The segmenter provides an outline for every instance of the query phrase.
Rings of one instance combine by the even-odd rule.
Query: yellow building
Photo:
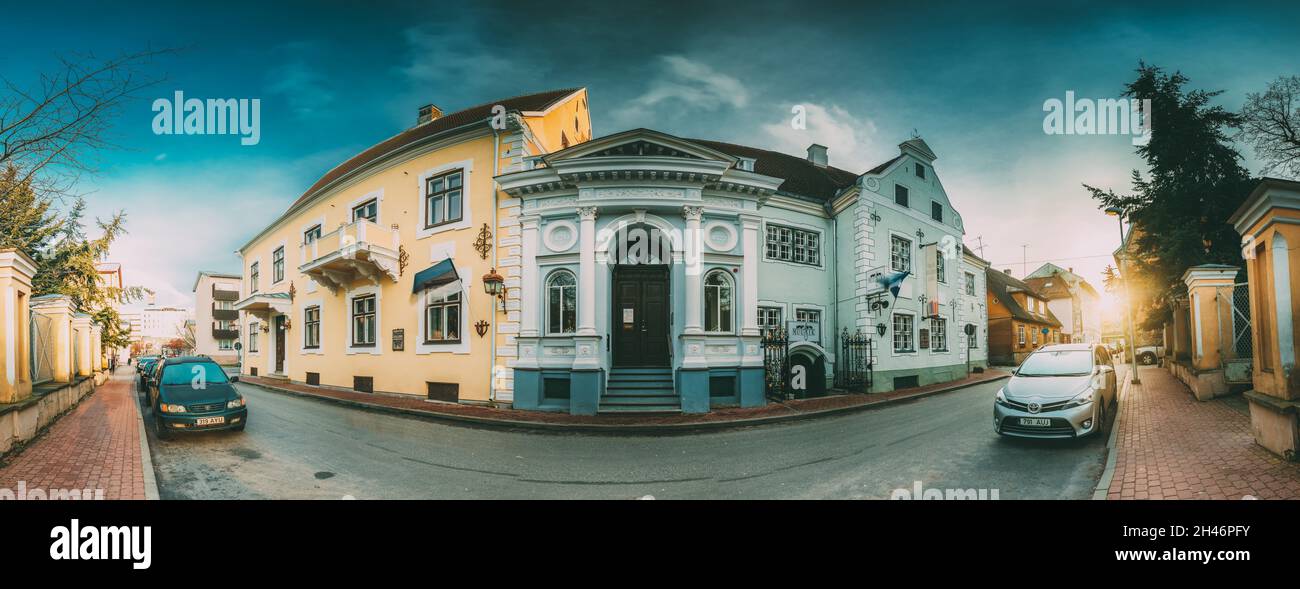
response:
[[[1298,350],[1296,323],[1300,315],[1300,250],[1289,243],[1300,244],[1300,182],[1265,178],[1228,221],[1242,237],[1242,254],[1246,259],[1253,347],[1252,389],[1244,394],[1249,403],[1253,432],[1258,444],[1289,459],[1296,459],[1300,440],[1300,375],[1297,371]]]
[[[233,307],[240,312],[242,373],[351,390],[419,395],[436,400],[479,403],[512,401],[513,383],[505,362],[516,356],[515,337],[519,330],[520,201],[497,191],[494,176],[530,168],[534,158],[591,139],[586,89],[566,89],[493,101],[445,115],[431,105],[419,109],[417,124],[334,167],[238,251],[244,268],[240,299]],[[481,278],[492,270],[504,277],[505,291],[500,298],[487,294]]]

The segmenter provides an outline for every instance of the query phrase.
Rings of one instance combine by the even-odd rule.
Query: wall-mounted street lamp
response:
[[[486,294],[497,297],[500,302],[500,308],[502,312],[506,312],[506,301],[508,289],[504,284],[504,277],[495,272],[495,268],[491,268],[488,274],[483,275],[482,280]]]

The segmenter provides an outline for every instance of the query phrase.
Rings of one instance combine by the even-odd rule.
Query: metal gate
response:
[[[837,388],[848,390],[852,392],[867,392],[873,384],[873,351],[871,338],[860,331],[850,334],[845,327],[840,336],[840,355],[837,359],[835,374],[835,384]]]
[[[35,311],[30,312],[30,332],[31,336],[30,363],[31,377],[34,385],[53,380],[54,347],[56,338],[54,331],[54,322],[52,318]]]
[[[787,331],[781,327],[775,327],[764,331],[761,342],[764,358],[764,372],[765,394],[767,398],[779,401],[793,399],[793,393],[790,389],[789,337]]]
[[[1253,345],[1248,287],[1245,282],[1216,288],[1215,305],[1218,325],[1220,361],[1226,383],[1247,384],[1252,381]]]

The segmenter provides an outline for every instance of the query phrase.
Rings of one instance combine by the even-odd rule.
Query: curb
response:
[[[155,473],[151,457],[150,449],[138,392],[135,388],[134,376],[128,386],[131,392],[132,404],[137,415],[138,432],[140,443],[140,449],[146,500],[159,500],[160,496]]]
[[[1107,444],[1108,448],[1107,460],[1102,474],[1097,485],[1094,489],[1093,500],[1106,500],[1109,489],[1113,481],[1116,466],[1118,449],[1118,434],[1120,430],[1120,421],[1125,415],[1127,411],[1129,393],[1132,385],[1131,378],[1126,374],[1123,386],[1119,394],[1119,410],[1115,417]]]
[[[792,414],[722,421],[676,424],[619,425],[611,424],[568,424],[476,417],[392,407],[291,390],[242,380],[238,383],[275,393],[311,399],[381,413],[399,415],[463,426],[557,434],[592,434],[633,436],[638,435],[682,435],[794,422],[832,416],[851,414],[994,382],[1009,378],[1009,374],[980,381],[961,384],[890,399],[856,405]]]

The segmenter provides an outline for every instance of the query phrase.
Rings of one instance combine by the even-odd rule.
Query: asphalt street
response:
[[[685,436],[635,437],[545,434],[470,428],[366,411],[266,391],[250,385],[236,385],[250,402],[250,421],[245,432],[212,432],[159,440],[149,431],[151,450],[163,499],[342,498],[610,498],[614,499],[763,498],[888,498],[896,488],[913,489],[918,480],[924,489],[997,489],[999,498],[1088,499],[1104,465],[1105,440],[1031,441],[999,438],[992,430],[992,399],[1000,381],[865,412],[811,421]]]

